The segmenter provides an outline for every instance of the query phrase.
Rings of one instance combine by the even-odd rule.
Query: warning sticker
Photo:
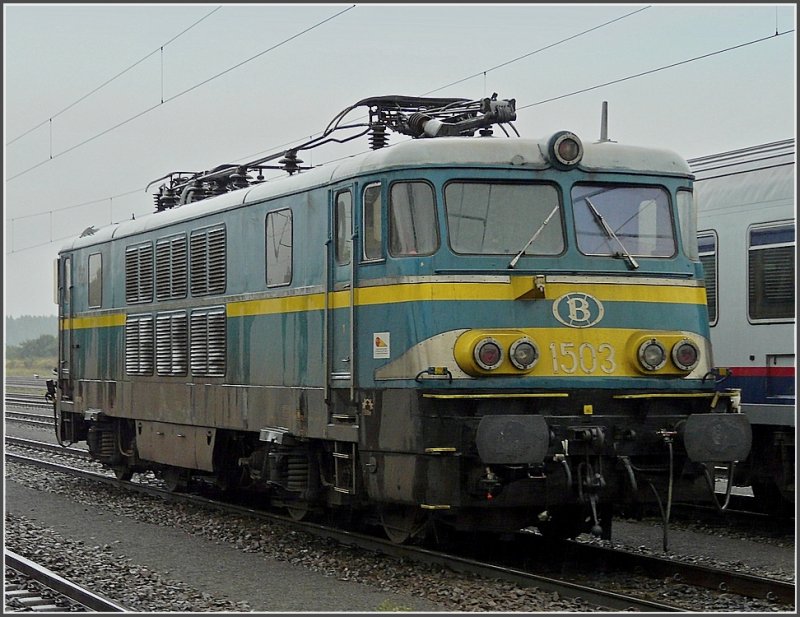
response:
[[[373,358],[376,359],[390,358],[390,332],[378,332],[373,334]]]

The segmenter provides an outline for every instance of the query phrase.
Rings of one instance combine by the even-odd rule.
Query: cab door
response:
[[[59,351],[58,378],[62,392],[71,397],[71,375],[73,344],[73,337],[72,320],[74,313],[72,298],[72,259],[69,255],[61,258],[59,266]]]
[[[326,317],[328,325],[328,379],[329,387],[336,391],[334,399],[343,400],[346,389],[347,399],[352,400],[354,365],[354,340],[353,325],[354,291],[353,216],[354,187],[347,186],[331,191],[331,227],[328,272],[328,288],[326,307]]]

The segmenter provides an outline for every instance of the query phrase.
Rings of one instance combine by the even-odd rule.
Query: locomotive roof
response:
[[[116,238],[130,236],[176,223],[231,209],[246,203],[253,203],[344,180],[361,174],[396,168],[418,167],[422,165],[445,167],[454,165],[484,167],[491,166],[545,169],[551,166],[546,156],[548,139],[475,137],[440,137],[440,138],[408,140],[297,174],[284,176],[273,180],[149,215],[141,218],[108,225],[91,234],[79,237],[62,247],[62,251],[98,244]],[[595,171],[645,173],[691,176],[691,170],[684,159],[672,151],[645,147],[622,145],[612,142],[584,143],[584,154],[579,167],[587,171]]]

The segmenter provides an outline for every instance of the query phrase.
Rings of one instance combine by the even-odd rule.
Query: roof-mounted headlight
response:
[[[583,154],[583,148],[581,140],[574,133],[567,131],[560,131],[551,137],[548,144],[548,156],[555,167],[562,169],[569,169],[574,167],[581,161]]]

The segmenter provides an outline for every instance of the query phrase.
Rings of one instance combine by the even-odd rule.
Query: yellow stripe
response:
[[[513,301],[519,288],[507,283],[463,283],[430,282],[387,285],[355,289],[355,306],[363,306],[428,301]],[[547,283],[546,288],[546,300],[553,300],[567,293],[574,292],[587,293],[602,301],[614,301],[649,302],[683,304],[706,304],[706,295],[704,287],[611,284]],[[227,303],[227,316],[234,317],[319,311],[324,309],[324,292],[277,298],[266,298]],[[98,316],[87,316],[61,320],[61,330],[124,326],[126,317],[123,312]],[[334,308],[344,308],[350,306],[350,290],[329,293],[329,307]],[[519,300],[534,302],[538,300]]]
[[[569,393],[527,393],[505,394],[495,394],[457,394],[453,395],[437,394],[423,394],[423,398],[442,399],[495,399],[530,398],[565,398],[569,397]]]
[[[412,283],[359,288],[355,290],[355,306],[363,306],[428,301],[513,301],[515,297],[514,287],[506,283]],[[706,305],[706,291],[703,287],[657,286],[602,284],[570,284],[560,283],[546,285],[547,299],[553,300],[567,293],[578,291],[589,294],[602,301],[627,301]],[[309,294],[311,295],[243,301],[228,304],[228,315],[234,317],[286,313],[313,310],[322,310],[324,306],[324,293]],[[350,302],[350,290],[329,293],[329,304],[331,308],[346,308]]]
[[[60,330],[73,330],[121,326],[125,326],[126,316],[123,312],[98,316],[89,316],[69,318],[60,320]]]

